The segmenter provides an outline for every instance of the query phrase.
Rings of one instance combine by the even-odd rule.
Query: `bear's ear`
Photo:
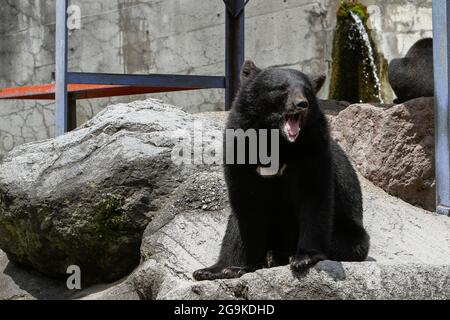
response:
[[[243,65],[241,70],[241,74],[240,79],[241,77],[241,83],[242,83],[254,75],[260,72],[261,70],[256,66],[254,62],[250,60],[246,60]]]
[[[326,75],[322,74],[323,75],[314,76],[310,76],[310,79],[312,84],[316,94],[317,93],[320,91],[324,84],[326,80]]]

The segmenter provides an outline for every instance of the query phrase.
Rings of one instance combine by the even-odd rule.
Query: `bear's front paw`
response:
[[[314,267],[317,263],[326,259],[325,255],[318,253],[314,252],[316,253],[309,253],[299,254],[294,257],[290,257],[290,266],[293,273],[300,275],[304,275],[308,272],[310,268]]]

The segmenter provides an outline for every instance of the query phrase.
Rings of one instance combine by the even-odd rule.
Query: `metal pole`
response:
[[[68,40],[67,17],[68,0],[56,0],[56,28],[55,51],[55,61],[56,67],[55,80],[55,106],[56,110],[55,119],[55,135],[58,136],[62,135],[68,131],[68,106],[67,83],[68,54],[67,45]]]
[[[225,56],[226,64],[226,81],[225,104],[226,110],[230,110],[234,99],[239,89],[240,81],[240,71],[245,59],[245,1],[243,0],[225,0],[227,6],[226,15],[226,52]]]
[[[68,126],[67,131],[71,131],[77,128],[77,103],[76,94],[74,93],[68,93],[68,112],[67,116],[68,122]]]
[[[434,55],[435,103],[435,113],[436,169],[437,213],[444,215],[450,215],[450,152],[449,131],[450,120],[449,103],[450,81],[450,57],[449,53],[450,45],[450,4],[445,0],[433,0],[432,4],[433,8],[433,33]]]

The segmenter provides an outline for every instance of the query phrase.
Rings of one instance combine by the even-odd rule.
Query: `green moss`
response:
[[[114,195],[107,195],[102,201],[95,206],[94,211],[94,216],[96,221],[100,224],[107,228],[114,229],[120,226],[123,221],[124,215],[123,204],[124,206],[124,200],[122,197]]]
[[[40,250],[42,246],[42,244],[37,234],[33,232],[29,220],[18,219],[16,220],[8,218],[4,218],[0,220],[0,226],[4,238],[3,242],[7,243],[8,245],[7,251],[12,251],[17,260],[25,264],[29,261],[32,254]]]
[[[127,236],[127,227],[130,222],[123,208],[124,202],[124,198],[116,195],[108,195],[93,208],[93,218],[87,223],[80,228],[77,232],[85,235],[85,236],[90,238],[90,245],[88,250],[96,257],[95,264],[99,265],[101,269],[108,269],[111,265],[112,256],[116,247],[119,246],[123,236]]]
[[[52,204],[48,207],[38,207],[2,208],[0,202],[0,242],[12,260],[26,265],[30,265],[42,272],[52,276],[66,276],[65,272],[69,265],[79,265],[84,271],[84,277],[87,282],[106,281],[113,281],[122,276],[136,266],[139,261],[139,253],[140,237],[143,231],[141,226],[135,224],[124,207],[125,201],[124,196],[108,194],[95,204],[86,204],[78,207],[68,214],[65,207],[68,203],[64,200],[61,208]],[[80,200],[72,198],[71,203]]]
[[[340,0],[340,6],[337,13],[337,17],[344,18],[349,16],[350,12],[356,13],[364,23],[367,23],[368,18],[369,18],[367,10],[367,8],[362,4],[358,1],[344,0]]]
[[[365,6],[358,1],[341,0],[337,15],[337,26],[333,42],[332,63],[332,71],[330,89],[330,99],[349,101],[350,103],[367,102],[380,102],[381,89],[380,84],[374,75],[374,70],[370,63],[370,53],[357,27],[355,20],[350,13],[356,14],[362,21],[365,29],[368,31],[367,22],[369,17]],[[376,74],[379,79],[383,79],[383,60],[378,53],[369,31],[368,33],[376,68]]]

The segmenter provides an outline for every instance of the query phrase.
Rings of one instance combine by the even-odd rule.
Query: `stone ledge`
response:
[[[405,299],[450,299],[450,265],[438,265],[400,264],[396,265],[380,264],[375,262],[357,263],[344,263],[325,261],[320,263],[303,278],[298,279],[293,276],[289,267],[283,267],[258,271],[247,275],[240,279],[210,282],[193,283],[175,291],[176,299],[228,299],[263,300],[267,299],[298,300],[335,299],[342,300]]]

